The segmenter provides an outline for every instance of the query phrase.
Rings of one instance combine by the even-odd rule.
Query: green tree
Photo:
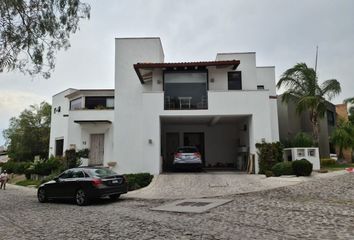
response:
[[[344,100],[344,104],[345,102],[346,104],[350,103],[354,104],[354,97],[350,97],[352,98],[348,98]]]
[[[318,146],[319,140],[319,130],[320,132],[319,120],[325,116],[327,108],[326,98],[330,100],[341,92],[340,83],[334,79],[326,80],[321,85],[318,81],[317,75],[314,69],[309,67],[304,63],[298,63],[293,67],[285,71],[277,84],[277,88],[285,87],[287,89],[282,96],[282,101],[285,102],[293,101],[296,105],[296,111],[300,114],[303,112],[308,111],[313,131],[313,138],[315,146]]]
[[[313,147],[313,142],[312,138],[309,134],[302,132],[298,132],[300,133],[297,133],[292,142],[292,147]]]
[[[354,147],[354,126],[350,121],[346,121],[343,119],[339,119],[337,123],[337,125],[334,131],[331,136],[331,142],[336,145],[339,149],[339,154],[338,158],[340,159],[344,159],[343,150],[346,149]]]
[[[354,124],[354,106],[352,105],[351,105],[348,112],[349,115],[348,118],[351,123]],[[344,100],[344,103],[348,104],[352,103],[350,104],[354,104],[354,97],[350,98],[348,98]]]
[[[55,55],[58,50],[67,49],[71,46],[69,42],[70,35],[75,33],[78,29],[79,20],[83,18],[89,18],[90,14],[90,6],[78,0],[0,0],[0,72],[6,70],[11,71],[16,69],[28,74],[33,75],[40,74],[46,78],[50,78],[50,72],[54,70],[55,64]]]
[[[9,128],[3,131],[4,138],[6,139],[6,144],[8,147],[8,156],[15,161],[32,161],[37,154],[42,158],[47,158],[48,156],[50,131],[51,113],[51,105],[43,101],[40,105],[32,105],[20,113],[19,117],[12,117],[10,120]]]

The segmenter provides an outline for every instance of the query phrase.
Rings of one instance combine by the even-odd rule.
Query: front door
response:
[[[176,152],[178,147],[179,147],[179,133],[166,133],[166,155],[165,159],[163,163],[163,170],[165,171],[172,170],[173,161],[175,152]]]
[[[104,134],[91,134],[90,152],[89,161],[89,165],[92,166],[103,165],[104,155]]]

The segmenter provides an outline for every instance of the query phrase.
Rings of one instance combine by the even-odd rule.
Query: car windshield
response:
[[[93,176],[102,178],[111,176],[116,175],[118,174],[113,171],[109,169],[105,168],[99,168],[97,169],[89,169],[89,171]]]
[[[198,151],[196,147],[180,147],[182,148],[178,148],[177,152],[180,153],[193,153],[198,152]]]

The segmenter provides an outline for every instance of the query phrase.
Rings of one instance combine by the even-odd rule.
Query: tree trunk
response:
[[[311,111],[311,120],[313,131],[313,138],[315,147],[319,147],[319,132],[320,132],[317,113],[316,111]]]

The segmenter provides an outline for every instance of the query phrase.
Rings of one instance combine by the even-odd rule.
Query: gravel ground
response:
[[[230,203],[201,214],[187,214],[150,211],[149,209],[171,201],[169,200],[146,200],[122,199],[116,202],[112,202],[108,200],[100,200],[89,206],[79,207],[69,202],[58,202],[41,204],[37,202],[34,190],[17,187],[9,185],[7,190],[0,190],[0,239],[145,239],[354,239],[354,174],[347,174],[330,178],[316,180],[295,185],[266,191],[227,196],[235,200]]]

